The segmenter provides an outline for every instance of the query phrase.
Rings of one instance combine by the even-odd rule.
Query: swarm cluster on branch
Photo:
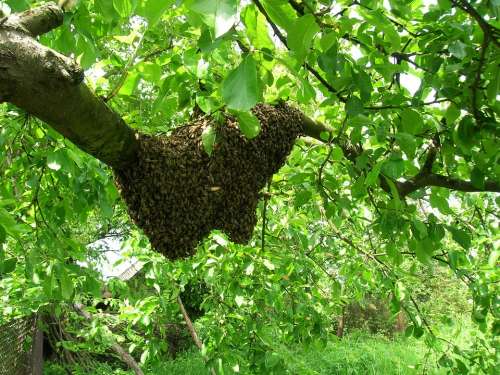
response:
[[[176,129],[169,137],[155,137],[143,136],[139,137],[140,147],[137,163],[116,171],[116,179],[123,197],[128,206],[130,215],[138,226],[143,229],[155,249],[171,259],[192,255],[199,241],[215,228],[227,233],[235,243],[245,243],[249,241],[257,221],[256,212],[260,191],[284,163],[302,129],[301,113],[285,104],[274,106],[261,104],[252,109],[261,122],[261,131],[256,138],[249,140],[241,133],[235,120],[229,117],[225,124],[217,125],[204,118]],[[215,126],[216,138],[213,152],[210,156],[205,152],[202,142],[202,133],[207,126]]]
[[[208,121],[201,120],[180,128],[168,138],[137,136],[124,120],[86,86],[83,80],[83,71],[73,60],[39,43],[37,37],[61,25],[63,21],[63,11],[57,5],[49,3],[22,13],[12,15],[0,20],[0,102],[9,102],[43,120],[82,149],[113,168],[132,217],[148,236],[155,248],[171,259],[191,254],[198,241],[211,230],[217,228],[227,232],[236,243],[249,241],[256,220],[255,213],[259,191],[284,162],[297,136],[303,134],[339,145],[348,160],[355,162],[363,151],[360,145],[351,145],[349,141],[337,136],[335,131],[310,119],[302,113],[287,106],[258,105],[254,110],[262,125],[262,133],[253,140],[247,140],[240,134],[236,121],[229,117],[224,125],[217,127],[217,145],[211,158],[202,151],[200,136]],[[434,157],[429,157],[421,171],[405,181],[391,181],[397,190],[390,189],[386,176],[379,176],[379,186],[388,193],[404,197],[419,189],[435,186],[462,191],[500,191],[500,183],[487,180],[481,188],[469,182],[433,173]],[[327,84],[313,67],[306,65],[306,69],[323,84]],[[254,2],[272,26],[271,20],[259,2]],[[285,38],[274,24],[275,31],[286,46]],[[368,109],[386,109],[389,107],[372,107]]]

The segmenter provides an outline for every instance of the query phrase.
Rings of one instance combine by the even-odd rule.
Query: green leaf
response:
[[[415,135],[421,133],[424,125],[422,117],[418,112],[412,109],[408,108],[403,110],[401,117],[402,117],[402,127],[404,132]]]
[[[3,225],[0,224],[0,244],[1,246],[4,242],[5,244],[6,238],[6,231],[3,226]]]
[[[311,191],[307,190],[301,190],[295,194],[294,202],[294,206],[295,208],[299,208],[303,206],[305,204],[311,199],[312,195]]]
[[[237,20],[237,14],[238,0],[192,0],[187,3],[188,8],[197,13],[200,14],[204,22],[215,31],[215,38],[218,38],[230,30],[234,25]]]
[[[56,152],[51,152],[47,157],[47,167],[51,169],[57,171],[61,169],[62,162],[60,159],[60,154]]]
[[[448,107],[445,113],[445,118],[448,125],[452,125],[460,116],[460,110],[457,106],[452,103],[448,106]]]
[[[119,18],[119,15],[116,10],[114,6],[114,2],[109,0],[94,0],[94,4],[97,11],[102,15],[105,20],[111,20]]]
[[[471,239],[470,234],[465,231],[451,226],[447,226],[448,230],[451,232],[452,236],[453,239],[461,246],[466,250],[470,249],[471,243]]]
[[[142,78],[150,82],[159,86],[160,85],[161,75],[162,74],[161,70],[161,66],[157,64],[149,62],[140,62],[136,67],[137,70],[140,74]]]
[[[135,71],[130,74],[128,74],[126,79],[119,91],[118,94],[120,95],[127,96],[131,96],[134,92],[134,91],[137,86],[138,85],[140,76],[139,76],[138,72]]]
[[[447,199],[442,196],[435,190],[431,193],[430,199],[430,203],[433,208],[437,208],[441,213],[445,215],[454,213],[453,212],[449,206]]]
[[[257,73],[257,67],[254,59],[249,55],[247,55],[238,67],[229,73],[222,86],[222,95],[225,102],[229,108],[239,111],[248,111],[256,104],[260,97],[260,95]]]
[[[428,237],[421,240],[415,239],[414,238],[409,241],[409,248],[414,251],[418,260],[425,265],[429,265],[432,256],[433,250],[433,243]]]
[[[416,140],[414,136],[408,133],[400,132],[395,135],[396,141],[402,151],[404,151],[410,160],[414,158],[417,146]]]
[[[384,162],[378,162],[370,171],[367,175],[364,182],[366,186],[372,186],[377,182],[383,163]]]
[[[415,237],[421,240],[427,237],[428,235],[427,226],[421,221],[415,218],[412,222],[413,232],[414,230]]]
[[[289,31],[293,24],[295,19],[295,13],[289,4],[287,0],[262,0],[262,4],[268,14],[273,22],[274,23],[286,31]]]
[[[150,26],[154,26],[160,19],[164,12],[174,4],[176,0],[146,0],[143,4],[138,14],[144,16],[148,21]]]
[[[346,108],[347,114],[351,117],[353,117],[357,115],[362,113],[364,108],[362,102],[359,98],[355,96],[351,96],[347,102],[346,104]]]
[[[9,258],[0,263],[0,275],[3,274],[7,274],[11,273],[15,270],[17,262],[17,259],[13,258]]]
[[[132,13],[134,9],[134,5],[132,1],[130,0],[112,0],[114,9],[116,10],[119,15],[123,18],[128,18]]]
[[[336,145],[332,146],[332,147],[330,159],[334,161],[341,161],[344,156],[343,150],[338,146]]]
[[[201,136],[202,140],[203,147],[205,151],[210,156],[212,155],[213,149],[215,142],[216,137],[216,133],[213,126],[212,127],[211,125],[206,127],[203,131]]]
[[[467,54],[466,49],[466,45],[460,41],[456,41],[452,42],[448,47],[449,50],[452,55],[459,59],[463,59]]]
[[[260,122],[258,118],[250,112],[246,111],[234,111],[238,120],[240,129],[245,136],[249,139],[251,139],[255,137],[259,134],[260,130]]]
[[[357,86],[358,86],[362,102],[365,103],[369,101],[373,90],[373,86],[372,85],[370,76],[365,72],[363,71],[359,71],[354,77]]]
[[[13,218],[9,212],[2,208],[0,208],[0,225],[2,226],[6,233],[18,240],[20,239],[20,235],[29,232],[29,227],[24,224],[18,224],[14,218]]]
[[[310,14],[306,14],[295,21],[293,27],[289,30],[287,38],[288,46],[299,63],[299,65],[303,63],[307,55],[314,37],[320,30],[319,26],[316,24],[314,16]]]
[[[465,116],[460,122],[456,130],[455,134],[456,140],[466,151],[474,145],[476,132],[474,121],[471,116]]]
[[[404,160],[399,157],[395,156],[391,156],[389,159],[384,162],[382,168],[382,172],[387,176],[395,180],[402,176],[404,174],[405,170]]]
[[[264,49],[266,48],[270,50],[274,49],[274,44],[269,36],[267,28],[267,22],[264,16],[258,11],[254,5],[248,5],[242,13],[242,19],[246,27],[245,31],[250,41],[255,48],[260,49]]]
[[[271,351],[270,352],[266,352],[265,357],[265,366],[270,369],[275,367],[279,364],[280,360],[280,356],[276,353]]]
[[[63,299],[68,300],[70,299],[73,293],[73,283],[72,279],[68,275],[66,270],[61,268],[59,274],[59,279],[61,290],[61,294]]]

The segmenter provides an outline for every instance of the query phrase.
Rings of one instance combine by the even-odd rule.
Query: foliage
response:
[[[63,26],[41,37],[43,44],[72,56],[86,69],[87,81],[134,129],[151,134],[166,133],[200,113],[220,118],[227,110],[238,116],[243,134],[255,137],[260,129],[249,109],[258,102],[289,101],[311,117],[330,126],[334,133],[323,135],[324,143],[309,138],[298,141],[284,168],[272,179],[259,207],[260,222],[248,246],[234,245],[218,232],[200,244],[197,255],[184,261],[170,262],[151,251],[147,240],[131,223],[115,187],[111,171],[38,120],[9,104],[0,104],[0,320],[55,309],[57,314],[74,301],[100,302],[103,283],[95,265],[107,249],[89,245],[102,238],[118,238],[127,257],[135,257],[145,263],[144,289],[137,291],[119,280],[110,284],[114,316],[100,316],[80,334],[91,350],[109,348],[109,334],[119,340],[144,367],[156,366],[168,349],[158,333],[170,322],[181,322],[176,297],[188,285],[203,285],[207,290],[200,303],[204,314],[196,322],[209,367],[234,369],[254,373],[283,373],[295,355],[282,348],[327,341],[334,321],[346,304],[373,293],[389,299],[392,314],[403,310],[410,322],[407,334],[420,339],[438,354],[440,366],[454,373],[495,373],[498,368],[499,299],[498,294],[498,196],[494,192],[500,178],[498,131],[499,101],[498,1],[439,0],[435,2],[378,0],[300,1],[272,0],[248,1],[83,0],[66,14]],[[459,344],[443,338],[435,323],[442,319],[425,300],[426,289],[442,289],[441,306],[454,302],[453,294],[445,293],[443,285],[450,285],[455,293],[469,293],[457,305],[475,321],[473,340]],[[331,363],[336,372],[370,363],[382,353],[373,350],[356,357],[326,362],[313,358],[306,367],[321,374],[323,363]],[[3,12],[20,11],[39,4],[32,0],[1,0]],[[427,276],[441,272],[443,282],[432,286]],[[209,134],[204,140],[210,152],[214,142]],[[396,356],[379,366],[394,366]]]

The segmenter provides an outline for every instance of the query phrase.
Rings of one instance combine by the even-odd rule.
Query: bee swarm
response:
[[[202,118],[174,130],[171,135],[163,137],[139,135],[140,149],[137,163],[127,169],[115,171],[116,181],[122,196],[127,204],[129,213],[136,225],[142,229],[149,239],[154,249],[171,259],[183,258],[194,254],[197,245],[212,229],[219,229],[228,234],[232,242],[243,243],[249,242],[257,221],[256,212],[260,191],[284,163],[302,129],[300,112],[284,104],[274,106],[259,104],[252,110],[261,122],[261,131],[258,136],[250,140],[240,133],[236,119],[228,117],[224,125],[216,125],[210,119]],[[203,130],[210,125],[216,130],[216,140],[211,157],[203,149],[201,137]]]

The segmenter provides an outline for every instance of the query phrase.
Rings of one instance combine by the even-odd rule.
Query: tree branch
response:
[[[487,22],[471,4],[464,0],[452,0],[453,5],[454,5],[470,15],[473,19],[474,18],[482,30],[486,38],[490,39],[498,46],[500,46],[499,35],[500,37],[500,30]]]
[[[11,29],[26,33],[33,37],[35,37],[46,33],[60,26],[63,21],[63,11],[55,3],[48,3],[21,13],[14,14],[10,16],[3,22],[2,27],[7,29]]]
[[[436,156],[436,149],[437,145],[432,145],[427,156],[427,158],[421,171],[412,179],[402,182],[395,181],[395,184],[402,198],[421,188],[435,186],[463,192],[500,192],[500,183],[493,181],[484,182],[484,186],[480,187],[473,185],[471,181],[466,181],[433,173],[431,172],[432,166]],[[305,115],[302,116],[302,126],[305,135],[326,143],[330,143],[331,141],[342,149],[346,158],[354,163],[357,157],[361,154],[362,150],[358,147],[351,145],[344,140],[334,138],[333,130],[322,123],[316,122]],[[384,178],[379,179],[380,187],[385,191],[390,193],[390,188]]]
[[[483,187],[479,187],[475,185],[470,181],[466,181],[445,176],[438,174],[430,173],[402,183],[398,183],[398,189],[403,197],[421,188],[434,186],[446,188],[452,190],[466,192],[500,192],[500,183],[493,181],[486,181]]]
[[[138,146],[134,131],[126,125],[122,118],[110,108],[83,83],[84,76],[83,71],[73,60],[39,43],[33,36],[46,32],[62,24],[62,10],[53,4],[47,4],[28,11],[10,16],[0,27],[0,102],[9,102],[41,119],[85,151],[114,168],[125,168],[127,164],[135,159]]]
[[[135,360],[127,351],[116,342],[114,340],[111,345],[111,349],[116,353],[121,360],[129,366],[129,368],[133,370],[136,375],[145,375]],[[92,323],[93,318],[91,314],[85,310],[85,307],[80,303],[74,303],[73,307],[77,313],[88,321]]]
[[[262,13],[273,30],[275,34],[280,40],[287,49],[289,49],[287,39],[272,20],[266,10],[262,4],[259,0],[253,0],[253,2],[261,13]],[[329,91],[337,96],[341,102],[347,102],[346,98],[339,95],[339,92],[325,79],[321,75],[318,71],[305,61],[304,66],[328,91]]]
[[[202,350],[203,345],[197,334],[197,333],[187,312],[180,296],[178,296],[177,299],[178,304],[182,314],[184,320],[194,342],[200,351]],[[210,367],[210,371],[212,375],[216,375],[215,369],[211,368]],[[205,355],[204,359],[207,363],[208,359]]]

